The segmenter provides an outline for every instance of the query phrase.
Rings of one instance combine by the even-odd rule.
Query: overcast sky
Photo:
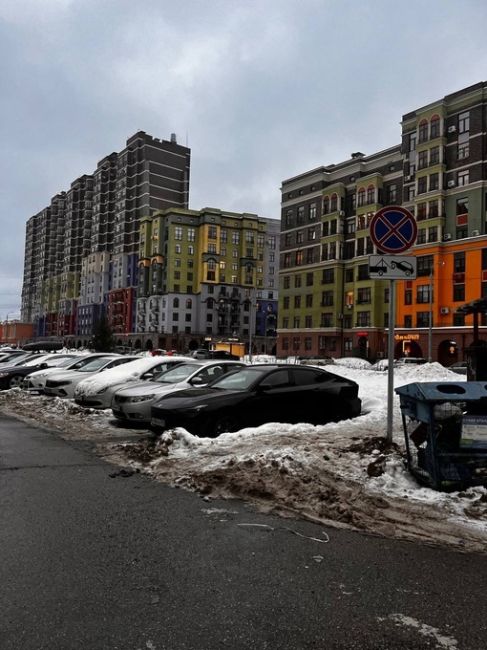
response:
[[[486,0],[370,0],[363,2],[348,0],[52,0],[0,0],[0,124],[2,148],[0,194],[0,318],[19,314],[23,267],[25,222],[82,173],[92,173],[101,157],[123,148],[127,138],[139,129],[166,140],[175,131],[179,142],[192,148],[190,207],[196,210],[208,206],[278,218],[281,180],[323,164],[338,163],[356,150],[368,154],[399,143],[401,115],[487,77]]]

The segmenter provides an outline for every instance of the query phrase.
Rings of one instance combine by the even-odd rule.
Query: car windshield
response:
[[[211,388],[235,390],[246,390],[257,380],[269,372],[269,368],[257,368],[245,368],[236,372],[224,376],[211,384]]]
[[[98,370],[107,364],[111,359],[106,357],[99,357],[92,360],[82,367],[77,369],[77,371],[82,372],[90,372]]]
[[[32,358],[24,361],[25,362],[21,365],[28,366],[33,366],[38,365],[45,362],[47,360],[46,359],[45,355],[36,355]]]
[[[194,373],[195,370],[202,366],[195,364],[183,364],[162,373],[153,380],[158,383],[165,383],[170,384],[177,383],[184,380]]]

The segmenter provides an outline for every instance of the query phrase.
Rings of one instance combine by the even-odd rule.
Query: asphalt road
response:
[[[446,648],[450,650],[485,650],[487,643],[487,557],[393,541],[257,513],[252,507],[237,501],[206,501],[197,495],[164,486],[138,474],[128,477],[110,476],[118,471],[82,447],[0,415],[0,646],[1,650],[137,649],[146,650],[287,649],[345,649]],[[330,541],[323,544],[308,537],[323,538],[325,529]]]

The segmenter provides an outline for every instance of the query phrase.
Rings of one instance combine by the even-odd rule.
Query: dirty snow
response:
[[[326,366],[326,370],[358,381],[364,414],[356,419],[322,425],[270,423],[212,439],[195,437],[179,427],[156,438],[145,435],[147,431],[119,428],[111,418],[111,412],[79,408],[73,401],[26,395],[17,388],[0,394],[0,411],[57,430],[63,437],[71,439],[90,439],[96,442],[98,452],[110,462],[144,472],[168,484],[198,491],[210,499],[218,497],[239,497],[250,500],[264,510],[289,515],[297,514],[318,522],[326,522],[392,537],[452,545],[463,550],[485,551],[487,539],[487,489],[480,487],[450,494],[441,493],[419,486],[403,465],[404,438],[398,396],[394,394],[393,444],[385,445],[387,418],[387,373],[364,368],[353,361]],[[465,381],[464,377],[449,371],[437,363],[406,366],[395,370],[395,387],[417,381]],[[370,478],[366,468],[379,461],[386,470],[379,476]]]

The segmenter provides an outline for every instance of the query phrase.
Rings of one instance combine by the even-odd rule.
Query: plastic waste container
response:
[[[435,382],[413,383],[394,389],[400,398],[400,403],[407,453],[407,467],[421,484],[443,491],[459,490],[478,485],[487,486],[487,382]]]

